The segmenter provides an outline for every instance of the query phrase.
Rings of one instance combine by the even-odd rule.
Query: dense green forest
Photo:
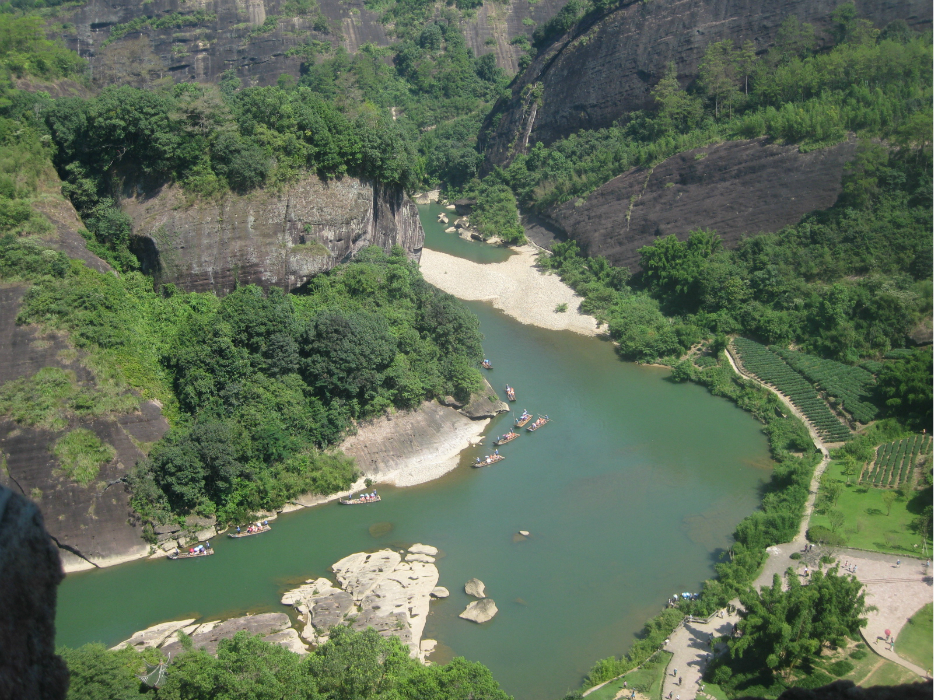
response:
[[[233,638],[220,642],[216,657],[191,648],[191,641],[186,638],[188,649],[171,662],[164,684],[156,689],[141,683],[136,674],[146,673],[146,662],[154,665],[164,660],[160,651],[151,650],[141,653],[129,648],[114,652],[98,644],[60,650],[71,673],[68,700],[130,700],[137,698],[176,700],[379,700],[509,700],[485,666],[459,657],[444,665],[425,666],[409,657],[408,649],[395,637],[384,638],[371,628],[359,633],[338,625],[330,631],[330,640],[305,657],[242,632]]]

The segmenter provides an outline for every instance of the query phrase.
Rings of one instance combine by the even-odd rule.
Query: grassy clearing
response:
[[[624,682],[629,690],[633,689],[644,696],[654,700],[660,697],[665,670],[672,655],[670,652],[661,651],[646,663],[588,695],[588,700],[612,700],[624,687]]]
[[[865,643],[852,643],[844,649],[840,649],[833,653],[824,655],[814,663],[814,672],[827,674],[834,680],[841,679],[853,681],[857,686],[865,687],[874,686],[889,686],[920,681],[917,675],[897,664],[887,660],[867,649]]]
[[[911,524],[920,514],[925,505],[922,491],[914,491],[911,499],[907,501],[899,497],[891,504],[891,512],[882,498],[890,491],[852,483],[844,486],[833,510],[841,512],[844,517],[843,525],[836,530],[846,538],[846,546],[867,550],[899,554],[915,554],[920,550],[921,536],[910,529]],[[810,519],[809,527],[821,526],[832,530],[828,514],[815,512]],[[840,462],[831,462],[826,472],[831,478],[846,483],[847,477],[842,472]]]
[[[934,631],[934,608],[930,602],[909,619],[908,623],[902,630],[897,638],[895,648],[898,654],[925,670],[931,669],[934,656],[934,649],[932,643]]]
[[[96,479],[101,466],[114,458],[117,452],[111,445],[104,443],[90,430],[79,428],[69,432],[56,443],[52,450],[54,455],[58,458],[62,472],[69,478],[82,485],[86,486]]]

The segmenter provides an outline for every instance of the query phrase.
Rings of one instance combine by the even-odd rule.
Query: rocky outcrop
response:
[[[355,629],[362,630],[372,626],[383,636],[396,636],[410,648],[413,657],[424,659],[421,641],[432,593],[438,581],[438,571],[431,556],[424,553],[429,547],[417,544],[408,551],[423,559],[419,561],[403,560],[401,554],[389,549],[371,553],[359,553],[348,556],[332,566],[341,588],[336,587],[326,579],[309,580],[306,584],[283,595],[281,603],[293,606],[305,621],[304,638],[317,646],[328,639],[330,629],[336,624],[349,623]]]
[[[500,399],[489,383],[484,377],[483,382],[483,389],[479,392],[471,396],[470,401],[464,406],[459,409],[462,414],[471,419],[475,420],[494,417],[499,414],[504,413],[509,411],[509,405]]]
[[[485,584],[478,579],[472,578],[464,586],[465,593],[471,596],[482,599],[485,598]]]
[[[494,601],[488,598],[472,602],[467,607],[458,617],[480,624],[490,620],[497,614],[498,609]]]
[[[150,548],[141,538],[141,527],[129,503],[129,491],[122,480],[137,461],[145,456],[141,447],[158,441],[169,427],[158,406],[153,401],[136,401],[137,411],[98,417],[70,417],[64,429],[54,430],[17,424],[10,418],[0,415],[0,466],[0,484],[33,499],[41,509],[50,534],[60,549],[66,572],[114,564],[145,556]],[[41,334],[36,327],[19,325],[15,322],[25,289],[21,287],[8,287],[0,290],[0,385],[22,377],[27,377],[46,367],[53,367],[73,373],[74,381],[80,386],[95,386],[95,374],[82,363],[84,355],[71,346],[64,333]],[[67,432],[76,428],[90,429],[100,440],[115,448],[115,458],[102,466],[92,483],[82,486],[63,475],[50,447]]]
[[[16,698],[22,700],[64,700],[68,686],[68,672],[62,659],[55,654],[55,615],[57,587],[64,577],[58,552],[44,527],[42,515],[36,505],[0,485],[0,602],[0,698]]]
[[[674,62],[683,85],[692,81],[707,45],[728,39],[738,46],[751,39],[761,53],[772,45],[782,21],[790,15],[825,29],[838,0],[782,0],[770,4],[746,0],[658,0],[648,3],[629,0],[603,16],[592,16],[540,52],[526,71],[511,85],[511,96],[500,102],[487,119],[482,142],[488,157],[486,168],[504,164],[536,142],[548,143],[579,130],[607,127],[626,112],[650,107],[650,90],[659,82],[669,62]],[[932,4],[921,0],[856,0],[857,11],[880,27],[901,18],[920,32],[931,28]]]
[[[310,173],[278,191],[262,190],[243,195],[229,194],[219,200],[199,200],[190,204],[179,187],[170,184],[148,193],[128,183],[120,206],[134,220],[133,248],[141,260],[143,270],[161,283],[172,283],[187,291],[213,291],[223,295],[239,284],[255,284],[289,290],[299,287],[315,275],[348,260],[364,247],[377,246],[388,252],[395,244],[404,248],[414,260],[419,260],[424,238],[417,208],[400,189],[347,177],[327,182]]]
[[[287,614],[281,613],[265,613],[226,620],[218,623],[206,625],[204,630],[196,629],[190,634],[193,648],[205,650],[209,654],[216,654],[217,648],[222,640],[231,638],[239,632],[244,631],[252,635],[262,635],[266,641],[279,644],[296,652],[294,646],[298,638],[297,632],[290,627],[291,622]],[[163,654],[174,658],[183,651],[182,643],[176,639],[159,647]],[[306,653],[307,649],[302,646],[298,653]]]
[[[856,145],[852,140],[832,147],[803,153],[794,145],[777,145],[762,139],[727,142],[682,153],[668,159],[651,169],[634,169],[610,181],[583,199],[572,200],[552,210],[550,216],[590,256],[602,255],[615,265],[638,269],[640,247],[651,244],[658,238],[673,233],[683,240],[692,229],[707,228],[717,231],[727,248],[735,246],[743,235],[775,231],[797,222],[808,212],[830,208],[841,193],[844,165],[854,156]]]
[[[118,3],[93,0],[56,18],[68,22],[66,31],[57,26],[66,45],[91,62],[93,80],[99,84],[126,83],[145,87],[169,81],[217,82],[222,73],[231,68],[246,85],[271,85],[283,74],[298,76],[303,62],[310,60],[299,48],[313,41],[327,42],[353,53],[365,42],[387,47],[392,40],[377,13],[368,9],[364,0],[318,0],[319,12],[295,17],[286,0],[252,0],[246,3],[227,0],[206,0],[193,7],[177,0],[128,0]],[[530,35],[535,25],[549,20],[564,4],[564,0],[541,0],[535,3],[513,0],[506,2],[487,2],[461,24],[469,46],[479,55],[493,52],[500,66],[514,73],[521,51],[510,41],[519,34]],[[158,20],[176,12],[179,19],[175,22],[151,22],[110,42],[112,27],[144,18]]]
[[[388,414],[361,424],[356,434],[347,438],[340,447],[345,454],[355,458],[356,466],[368,477],[378,482],[404,486],[419,484],[440,477],[458,466],[461,452],[472,444],[478,442],[489,421],[488,419],[472,420],[453,407],[425,401],[418,410]]]

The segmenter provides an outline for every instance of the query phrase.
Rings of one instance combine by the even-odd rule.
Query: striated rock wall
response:
[[[743,235],[774,231],[798,221],[808,212],[831,207],[840,194],[844,165],[854,156],[856,145],[853,140],[824,149],[800,153],[797,146],[777,145],[761,139],[728,142],[684,152],[666,160],[652,169],[634,169],[610,181],[583,199],[569,201],[552,210],[550,215],[589,256],[603,255],[613,264],[638,269],[640,247],[650,244],[659,237],[674,233],[682,240],[695,228],[709,228],[718,231],[727,247],[734,247]]]
[[[34,504],[0,485],[0,604],[0,697],[21,700],[64,700],[68,687],[68,672],[62,659],[55,655],[55,615],[57,588],[64,576],[57,551],[44,527],[42,515]]]
[[[201,0],[194,5],[180,0],[122,0],[118,3],[91,0],[79,8],[61,10],[55,18],[68,24],[61,36],[68,46],[90,60],[93,80],[98,84],[130,84],[140,86],[195,80],[214,84],[223,72],[232,68],[246,85],[271,85],[282,73],[298,76],[304,58],[289,50],[314,40],[328,42],[354,53],[365,42],[387,47],[393,39],[379,19],[379,13],[368,10],[363,0],[322,0],[318,3],[325,25],[313,14],[290,18],[286,0]],[[564,5],[564,0],[542,0],[533,4],[520,0],[486,3],[472,17],[461,22],[468,44],[479,55],[494,52],[501,67],[514,72],[521,52],[509,41],[519,34],[530,35],[535,26],[548,20]],[[112,27],[145,17],[157,19],[173,13],[193,17],[196,10],[204,13],[205,20],[194,26],[154,28],[150,25],[108,44]],[[267,31],[256,31],[273,15],[281,18]]]
[[[513,83],[511,96],[495,108],[486,122],[483,142],[487,155],[487,168],[509,162],[518,153],[524,152],[530,143],[540,142],[550,143],[578,130],[605,127],[628,111],[650,107],[650,90],[659,82],[669,62],[674,62],[683,85],[693,80],[704,51],[710,43],[731,39],[735,46],[752,39],[760,53],[772,45],[781,22],[790,15],[824,29],[838,0],[780,0],[771,4],[747,0],[656,0],[650,3],[631,1],[610,13],[583,23],[542,51],[525,72]],[[881,27],[896,19],[904,19],[918,31],[931,28],[932,5],[921,0],[856,0],[857,11]],[[540,86],[541,98],[535,97],[532,86]]]
[[[36,501],[43,514],[50,534],[60,549],[66,572],[114,564],[144,556],[150,549],[141,538],[141,530],[129,505],[129,491],[120,480],[144,454],[141,448],[160,439],[168,427],[159,407],[151,401],[142,401],[135,413],[89,418],[72,418],[65,430],[57,431],[20,425],[0,415],[0,468],[0,484]],[[34,327],[15,324],[25,287],[0,288],[0,381],[0,385],[17,378],[31,375],[44,367],[57,367],[74,372],[79,383],[92,385],[95,376],[80,363],[82,355],[73,349],[64,335],[41,336]],[[103,466],[93,483],[83,487],[60,473],[57,460],[49,448],[67,431],[78,427],[90,430],[116,450],[116,458]]]
[[[243,195],[230,194],[219,200],[200,200],[190,204],[178,186],[170,185],[151,193],[129,189],[120,205],[133,218],[135,239],[132,245],[142,261],[143,270],[161,283],[173,283],[187,291],[213,290],[220,295],[231,291],[236,285],[253,283],[266,287],[277,286],[289,291],[303,284],[314,275],[346,261],[363,248],[375,244],[388,252],[393,245],[401,245],[417,261],[425,238],[416,207],[401,190],[348,177],[325,182],[310,173],[279,191],[263,190]]]

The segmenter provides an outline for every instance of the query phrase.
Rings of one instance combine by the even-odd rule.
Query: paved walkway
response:
[[[728,615],[724,612],[722,618],[715,614],[709,622],[685,620],[672,634],[664,648],[673,654],[667,668],[662,690],[662,698],[668,698],[670,693],[672,699],[691,700],[700,697],[708,697],[699,692],[702,676],[712,650],[708,643],[711,634],[715,638],[730,635],[734,624],[740,620],[738,614]]]
[[[904,667],[923,677],[930,677],[930,669],[922,669],[895,653],[885,641],[885,630],[889,630],[894,640],[912,615],[934,598],[931,572],[922,566],[923,562],[917,559],[851,549],[814,548],[798,560],[789,559],[792,553],[803,551],[801,543],[793,542],[768,548],[769,558],[754,585],[759,588],[772,584],[774,573],[782,576],[789,567],[798,572],[807,565],[814,566],[823,554],[831,554],[841,566],[848,565],[848,569],[865,587],[867,604],[878,609],[867,614],[867,626],[860,631],[868,645],[879,655]]]

